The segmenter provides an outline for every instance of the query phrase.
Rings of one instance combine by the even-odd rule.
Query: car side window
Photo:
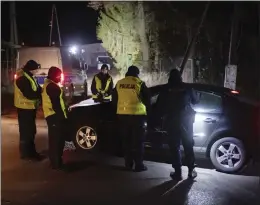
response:
[[[201,91],[197,91],[197,92],[200,96],[198,104],[196,104],[192,106],[193,108],[196,112],[213,113],[217,113],[222,112],[222,100],[221,96],[219,96],[215,94]]]

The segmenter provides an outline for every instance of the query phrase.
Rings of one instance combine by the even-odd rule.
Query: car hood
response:
[[[78,103],[70,106],[69,109],[75,108],[78,107],[86,107],[94,105],[97,105],[101,103],[97,102],[93,102],[95,101],[91,98],[86,100],[85,100]]]

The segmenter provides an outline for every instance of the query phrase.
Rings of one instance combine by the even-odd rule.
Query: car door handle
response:
[[[215,120],[211,118],[206,118],[204,121],[204,122],[209,123],[216,123],[216,120]]]

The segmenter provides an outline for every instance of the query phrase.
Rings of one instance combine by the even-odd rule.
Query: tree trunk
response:
[[[144,6],[142,1],[138,1],[138,21],[139,29],[138,29],[141,42],[142,53],[143,61],[143,69],[146,71],[150,71],[149,54],[150,56],[150,48],[146,33],[144,10]]]
[[[160,50],[159,52],[159,47],[158,43],[155,43],[155,51],[154,64],[156,71],[161,71],[160,64],[159,54]]]

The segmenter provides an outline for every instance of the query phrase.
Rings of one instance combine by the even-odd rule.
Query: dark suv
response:
[[[196,112],[193,129],[194,133],[194,150],[197,156],[209,157],[216,169],[221,171],[230,173],[235,172],[242,168],[249,159],[257,155],[257,151],[259,143],[259,135],[257,126],[257,122],[259,114],[259,107],[256,103],[244,98],[236,91],[225,88],[201,84],[185,84],[199,93],[200,97],[199,103],[192,107]],[[111,103],[102,104],[91,102],[91,99],[79,103],[70,107],[70,118],[72,126],[72,136],[77,147],[89,151],[97,148],[108,149],[116,149],[122,140],[118,137],[118,132],[115,110]],[[164,129],[163,124],[159,122],[159,126],[149,127],[147,139],[146,146],[156,150],[167,149],[167,134]],[[158,95],[164,85],[150,87],[152,96],[151,101],[153,106],[155,106]],[[155,117],[152,113],[150,121],[153,121]]]

